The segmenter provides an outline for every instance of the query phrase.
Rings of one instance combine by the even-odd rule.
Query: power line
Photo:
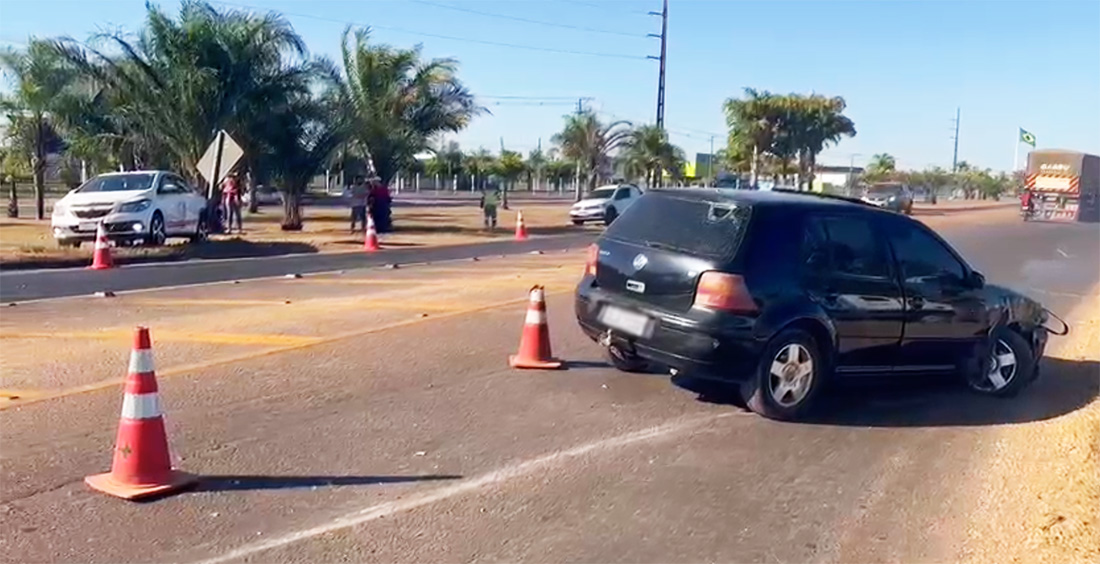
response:
[[[479,95],[478,97],[483,99],[516,100],[569,100],[570,102],[576,99],[576,96],[528,96],[506,95],[497,96],[493,95]]]
[[[506,15],[437,3],[426,0],[410,0],[411,2],[450,10],[506,20],[545,26],[550,27],[621,36],[632,37],[642,37],[642,34],[622,32],[618,31],[550,22]]]
[[[616,8],[612,8],[606,5],[596,3],[579,1],[577,0],[558,0],[562,2],[582,6],[615,12],[619,14],[640,15],[648,15],[646,12],[634,10],[620,10]]]
[[[243,4],[212,0],[213,4],[258,11],[275,12],[290,17],[295,17],[348,25],[364,28],[377,29],[412,35],[469,43],[501,47],[506,47],[534,51],[607,58],[638,60],[645,60],[644,56],[599,52],[582,51],[525,45],[482,40],[416,31],[398,27],[366,24],[307,14],[280,11]]]

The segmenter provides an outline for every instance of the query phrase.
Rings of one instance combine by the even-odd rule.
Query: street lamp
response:
[[[851,197],[854,189],[855,182],[854,163],[855,157],[863,155],[859,153],[851,153],[850,156],[850,164],[848,172],[848,196]]]

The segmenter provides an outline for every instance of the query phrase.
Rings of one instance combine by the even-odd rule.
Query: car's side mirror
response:
[[[985,278],[980,272],[976,271],[970,271],[966,278],[965,282],[967,286],[975,289],[979,289],[985,286]]]

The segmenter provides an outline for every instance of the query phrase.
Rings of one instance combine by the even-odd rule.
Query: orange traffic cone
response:
[[[518,211],[517,215],[515,233],[515,241],[523,241],[528,239],[527,229],[526,228],[522,213],[522,211]]]
[[[380,250],[379,242],[376,227],[373,218],[368,211],[367,218],[367,223],[364,244],[364,251],[368,252],[372,252]]]
[[[106,232],[105,224],[100,221],[97,227],[96,238],[94,245],[93,261],[89,268],[95,270],[109,269],[114,268],[114,265]]]
[[[544,290],[543,286],[535,286],[530,291],[530,298],[518,353],[509,357],[509,365],[514,368],[539,369],[556,369],[562,367],[562,362],[552,357],[549,332],[547,320]]]
[[[148,328],[137,327],[135,334],[128,375],[125,383],[122,410],[110,473],[87,476],[84,480],[91,488],[113,496],[131,500],[168,493],[181,489],[195,482],[198,477],[172,469],[164,421],[160,408]]]

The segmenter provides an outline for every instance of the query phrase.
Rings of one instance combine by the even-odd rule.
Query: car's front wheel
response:
[[[775,336],[765,348],[755,374],[742,385],[742,394],[746,404],[752,411],[771,419],[784,420],[795,419],[807,412],[822,385],[826,368],[819,346],[811,335],[799,329],[787,329]]]
[[[148,234],[145,241],[148,246],[162,246],[166,243],[167,239],[164,220],[160,211],[155,211],[150,221]]]
[[[610,226],[616,219],[618,214],[616,210],[613,206],[608,206],[605,212],[604,216],[604,220],[605,226]]]
[[[978,363],[966,370],[965,379],[969,388],[976,393],[1001,397],[1009,397],[1015,395],[1032,381],[1037,373],[1037,360],[1029,343],[1022,335],[1010,329],[1002,327],[993,332],[988,352],[989,358],[983,363]]]
[[[572,224],[575,226],[582,226],[584,225],[584,221],[582,220],[572,220]]]

